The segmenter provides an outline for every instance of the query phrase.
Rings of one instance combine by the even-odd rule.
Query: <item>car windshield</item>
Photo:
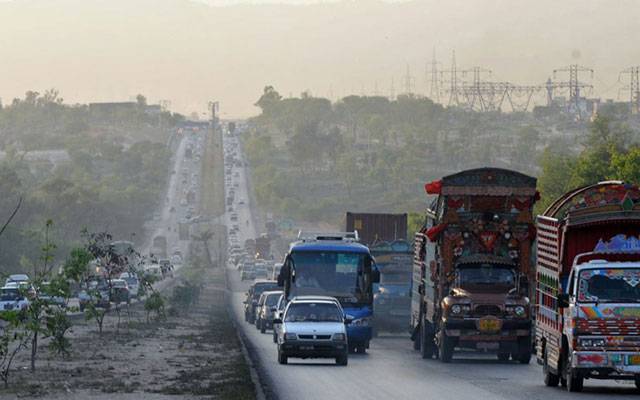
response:
[[[507,266],[484,263],[482,264],[465,264],[458,267],[458,275],[459,285],[463,287],[471,285],[495,285],[512,287],[515,286],[515,275],[513,270]]]
[[[327,295],[351,302],[364,302],[368,297],[371,283],[364,279],[369,277],[364,272],[364,263],[366,255],[361,253],[320,251],[305,251],[292,254],[295,267],[295,278],[290,289],[291,297],[303,295]]]
[[[626,269],[602,268],[600,269],[590,269],[581,271],[579,275],[577,295],[578,301],[583,302],[619,303],[640,302],[640,268]]]
[[[11,288],[9,289],[1,289],[0,292],[0,301],[12,301],[20,299],[21,297],[18,289],[15,289]]]
[[[277,284],[275,283],[271,283],[267,284],[259,284],[261,285],[256,284],[254,290],[253,294],[253,298],[258,299],[262,293],[269,290],[273,290],[277,289]]]
[[[129,277],[125,278],[122,278],[130,285],[134,285],[138,283],[138,282],[137,278],[133,277]]]
[[[286,312],[285,322],[342,322],[342,316],[339,309],[335,304],[327,303],[295,303],[290,305]]]

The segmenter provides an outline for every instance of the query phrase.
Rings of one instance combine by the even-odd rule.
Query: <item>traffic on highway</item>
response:
[[[538,196],[535,179],[512,171],[490,168],[464,171],[427,184],[424,190],[437,198],[426,212],[425,223],[413,239],[397,233],[406,229],[406,215],[347,214],[345,232],[300,231],[284,249],[275,247],[277,232],[260,233],[258,216],[253,212],[247,164],[239,137],[227,131],[224,136],[226,197],[229,253],[227,269],[234,314],[266,388],[279,398],[347,399],[359,392],[364,398],[417,398],[428,392],[442,399],[477,398],[563,398],[577,391],[598,396],[607,393],[611,399],[633,393],[639,383],[633,341],[626,344],[635,333],[635,321],[624,316],[634,311],[632,240],[621,234],[606,242],[582,229],[578,217],[592,222],[608,211],[625,198],[634,198],[638,188],[611,181],[568,194],[543,216],[534,219],[532,210]],[[603,192],[614,191],[606,204],[583,205],[591,192]],[[589,286],[588,279],[612,279],[616,276],[627,276],[613,288]],[[563,233],[563,240],[552,239],[569,215],[576,233]],[[623,214],[611,227],[611,232],[630,232],[623,225],[630,214]],[[584,262],[572,268],[570,261],[581,252],[589,253]],[[595,306],[591,297],[585,289],[601,292]],[[566,295],[557,292],[557,284],[570,288]],[[555,243],[570,247],[571,253],[560,258],[565,251]],[[329,368],[329,364],[348,366],[347,370]],[[564,306],[564,315],[554,310]],[[630,291],[624,297],[618,290]],[[562,325],[574,327],[569,332]]]

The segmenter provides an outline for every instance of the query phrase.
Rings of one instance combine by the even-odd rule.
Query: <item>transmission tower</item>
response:
[[[439,74],[438,68],[440,64],[436,59],[435,47],[434,49],[431,62],[430,63],[430,69],[428,66],[425,72],[426,78],[428,81],[430,78],[429,93],[429,98],[436,103],[440,103],[440,80],[443,78]]]
[[[622,90],[629,90],[629,103],[630,109],[632,114],[636,114],[640,113],[640,66],[634,66],[626,69],[621,72],[620,75],[629,75],[629,84],[622,88]]]
[[[406,66],[406,72],[404,77],[402,78],[403,82],[404,90],[405,94],[412,94],[413,92],[414,77],[410,75],[410,69],[408,63]]]
[[[581,89],[590,89],[594,88],[591,84],[587,84],[579,80],[579,74],[582,72],[589,72],[593,79],[593,69],[581,66],[576,64],[573,64],[566,67],[553,70],[555,80],[558,72],[563,72],[568,73],[568,81],[553,82],[553,88],[568,88],[569,94],[569,105],[575,108],[574,112],[576,112],[580,118],[581,117],[580,102]]]
[[[448,106],[452,106],[454,105],[458,106],[460,105],[458,80],[455,50],[452,53],[452,63],[450,69],[441,71],[442,74],[446,73],[450,74],[449,84],[449,89],[447,90],[449,93]]]
[[[394,79],[392,76],[391,80],[390,89],[390,100],[394,101],[396,96],[395,91]]]
[[[467,70],[462,70],[462,76],[464,77],[468,74],[473,74],[472,84],[462,84],[462,92],[465,98],[467,107],[472,110],[476,109],[480,111],[489,111],[495,109],[495,98],[500,90],[497,87],[482,79],[482,75],[491,75],[491,70],[485,69],[477,66]]]

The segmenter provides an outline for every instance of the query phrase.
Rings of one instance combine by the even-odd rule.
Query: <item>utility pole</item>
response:
[[[622,90],[629,90],[629,104],[630,110],[632,114],[636,114],[640,113],[640,66],[633,66],[621,71],[620,75],[629,75],[629,84],[622,88]]]

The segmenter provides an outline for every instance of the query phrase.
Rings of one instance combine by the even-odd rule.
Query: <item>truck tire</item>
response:
[[[528,337],[523,337],[518,339],[518,353],[512,355],[512,359],[516,360],[522,364],[529,364],[531,357],[531,339],[528,335]]]
[[[415,350],[420,350],[421,348],[421,341],[420,336],[422,331],[421,326],[417,326],[419,327],[415,328],[414,332],[412,336],[413,348]]]
[[[568,392],[580,392],[583,390],[584,378],[578,371],[574,371],[571,367],[571,363],[568,357],[564,360],[564,366],[566,383],[566,387]]]
[[[638,390],[640,390],[640,376],[636,375],[635,380],[634,378],[635,385]]]
[[[260,331],[263,335],[266,331],[266,326],[265,322],[261,320],[260,327]]]
[[[500,352],[501,353],[497,353],[497,357],[499,361],[504,362],[510,361],[509,360],[511,355],[510,353],[506,353]]]
[[[438,350],[440,359],[443,363],[447,363],[451,362],[453,356],[454,350],[455,345],[453,339],[447,336],[443,329],[440,333],[439,337]]]
[[[548,364],[548,351],[545,345],[543,361],[543,374],[545,386],[550,387],[557,387],[560,381],[560,377],[552,372]]]
[[[424,321],[420,326],[419,344],[421,355],[423,359],[431,359],[435,353],[435,346],[433,334],[433,330],[428,322]]]
[[[273,335],[273,343],[277,343],[277,334],[274,328]]]

